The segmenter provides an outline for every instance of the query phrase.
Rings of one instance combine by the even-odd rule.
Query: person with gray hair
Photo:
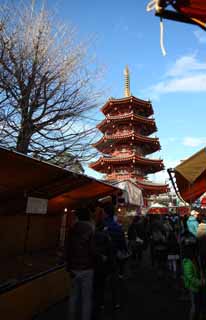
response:
[[[197,236],[197,232],[199,223],[197,219],[197,218],[199,214],[199,212],[195,210],[192,210],[190,213],[190,217],[188,219],[186,224],[187,224],[188,231],[196,238]]]

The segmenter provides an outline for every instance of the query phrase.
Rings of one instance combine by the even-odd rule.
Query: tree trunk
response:
[[[18,136],[17,141],[16,151],[21,152],[19,153],[27,154],[28,152],[30,142],[32,134],[31,128],[28,127],[28,125],[26,126],[23,125],[22,129],[20,131]]]

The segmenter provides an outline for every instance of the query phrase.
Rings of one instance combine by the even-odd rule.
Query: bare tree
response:
[[[96,71],[92,65],[92,70],[87,68],[92,63],[88,59],[87,46],[77,41],[73,28],[56,21],[54,16],[43,7],[39,10],[35,9],[33,4],[27,6],[23,3],[16,7],[5,5],[0,8],[0,127],[1,131],[0,144],[26,154],[38,156],[40,158],[51,159],[67,153],[74,155],[70,158],[87,159],[91,156],[89,147],[93,137],[94,129],[85,122],[89,111],[97,106],[97,100],[98,96],[93,87]]]
[[[79,173],[84,173],[84,169],[80,161],[73,155],[67,152],[65,152],[59,156],[56,156],[55,159],[51,160],[50,161],[50,162],[66,169],[68,169],[74,172]]]

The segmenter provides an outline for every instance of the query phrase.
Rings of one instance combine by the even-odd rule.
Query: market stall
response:
[[[183,161],[177,166],[173,169],[168,169],[168,173],[170,174],[171,181],[172,181],[175,189],[181,196],[183,200],[189,203],[193,203],[197,199],[206,191],[206,148],[203,148],[198,152],[193,155],[184,161]],[[174,179],[173,175],[174,173]]]
[[[84,175],[75,173],[4,148],[0,148],[0,163],[1,167],[0,180],[0,258],[5,263],[1,264],[0,277],[0,284],[11,278],[13,279],[30,275],[37,272],[41,272],[49,267],[54,266],[59,263],[59,259],[57,255],[60,243],[63,239],[62,222],[67,223],[72,217],[72,209],[81,205],[88,205],[99,198],[109,194],[114,194],[121,191],[120,189]]]
[[[151,205],[147,210],[147,214],[168,214],[169,212],[168,207],[158,203],[155,203]]]

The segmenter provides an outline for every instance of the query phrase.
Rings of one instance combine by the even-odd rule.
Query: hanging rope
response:
[[[166,51],[164,45],[164,27],[163,22],[161,17],[160,20],[160,46],[163,56],[166,56]]]
[[[154,10],[158,13],[162,11],[163,9],[164,8],[159,5],[159,0],[151,0],[148,4],[146,8],[146,9],[148,12]],[[164,27],[163,22],[161,17],[160,20],[160,46],[163,56],[166,56],[166,51],[164,45]]]

